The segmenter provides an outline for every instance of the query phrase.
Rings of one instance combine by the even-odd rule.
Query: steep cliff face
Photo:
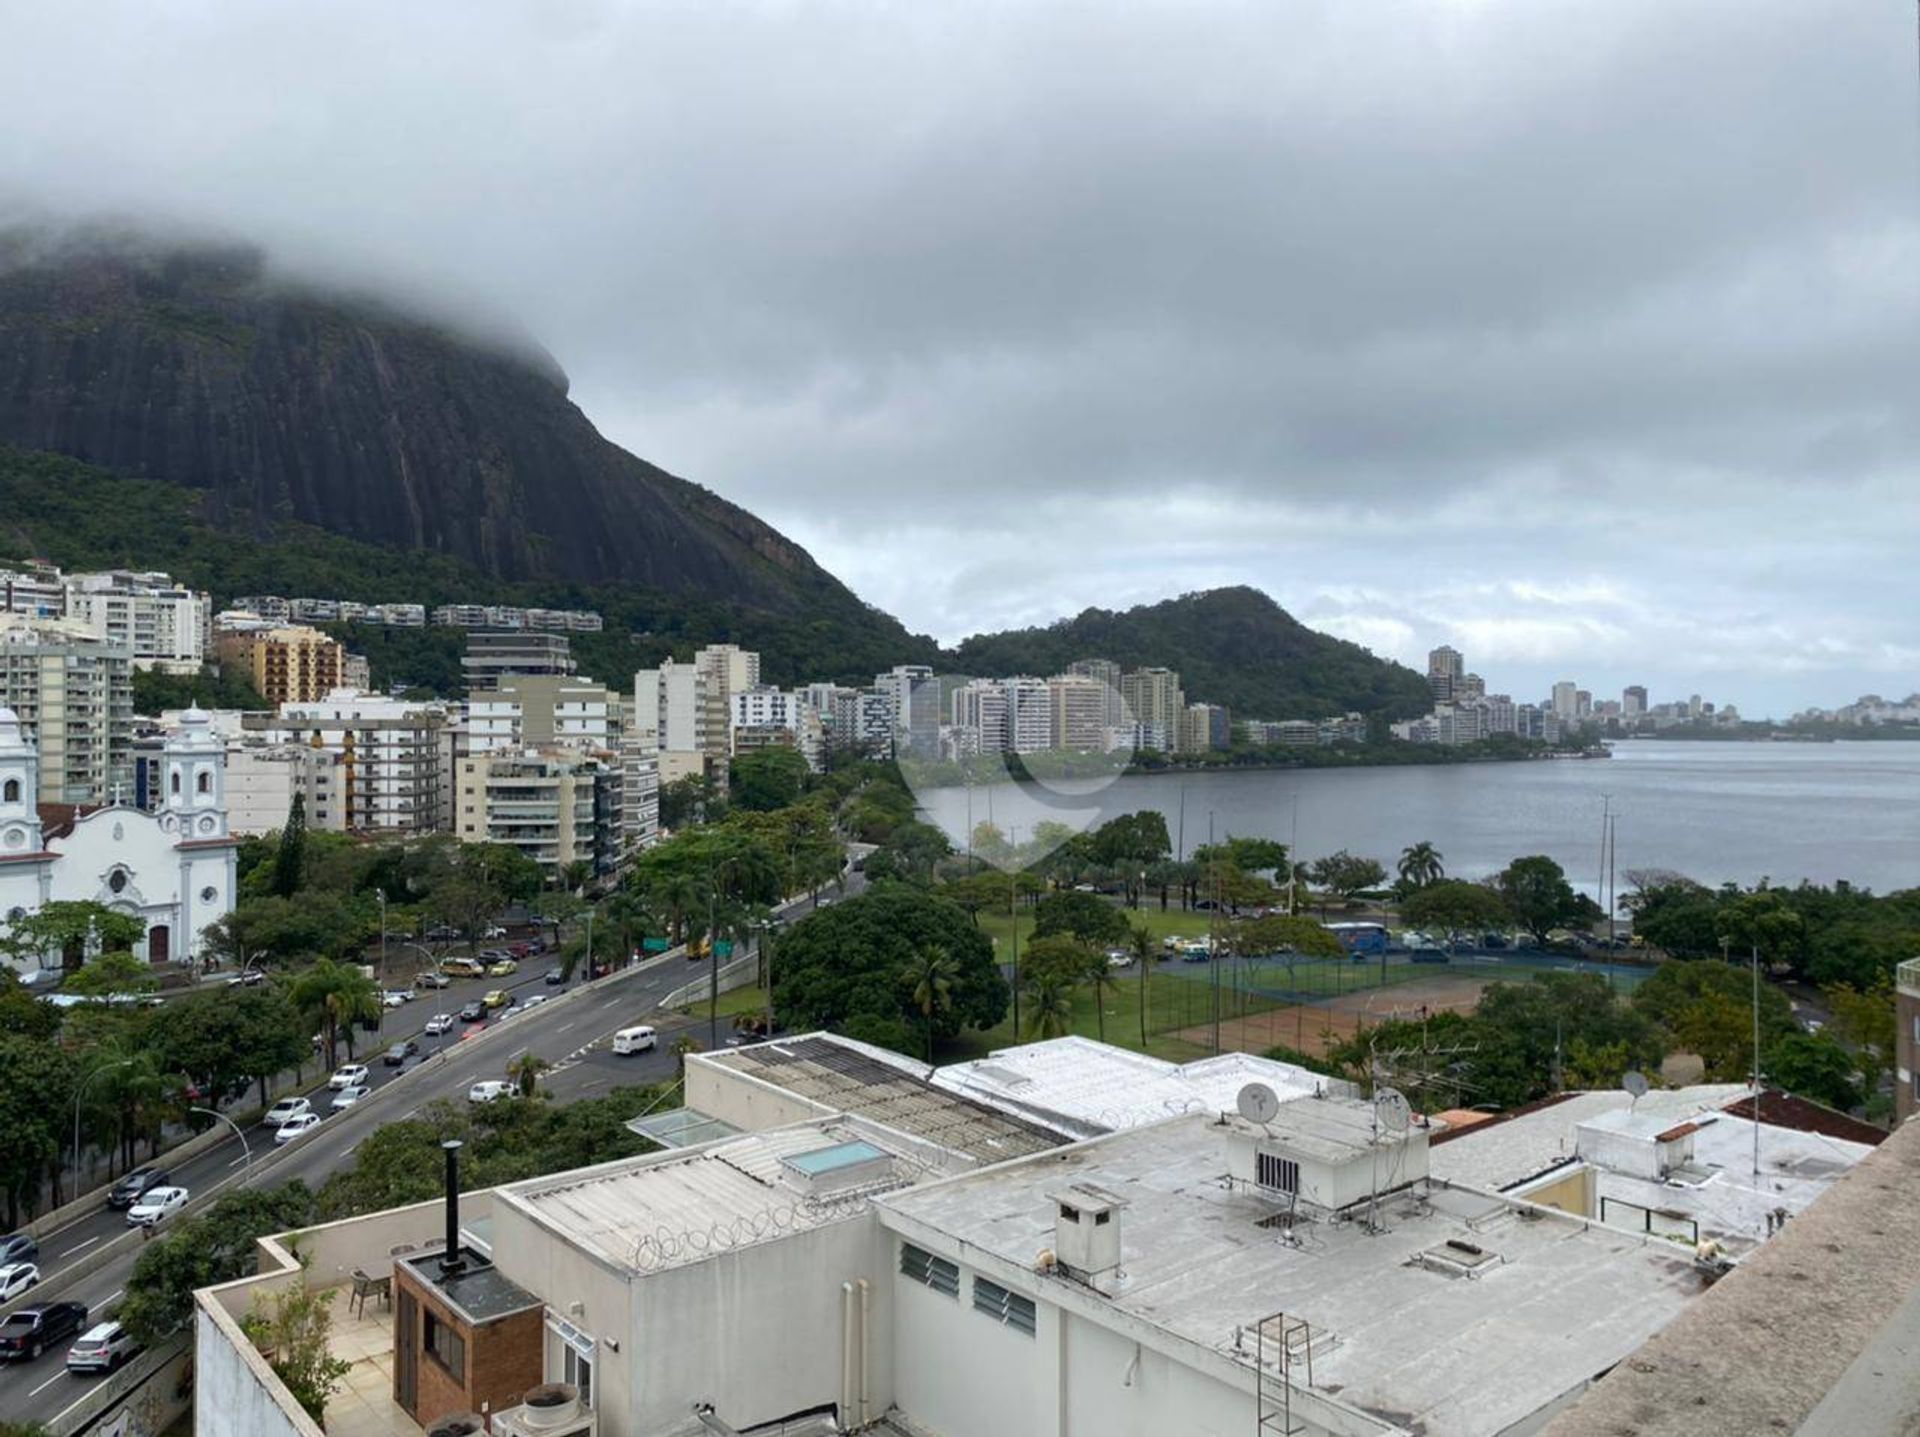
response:
[[[546,354],[471,340],[369,301],[305,291],[270,277],[257,254],[243,249],[158,249],[121,242],[49,249],[32,236],[0,236],[0,444],[63,453],[113,471],[207,491],[203,512],[220,524],[252,532],[291,518],[386,547],[443,551],[501,579],[628,583],[668,592],[704,594],[781,612],[856,606],[858,600],[786,538],[745,511],[605,441],[567,396],[565,376]]]

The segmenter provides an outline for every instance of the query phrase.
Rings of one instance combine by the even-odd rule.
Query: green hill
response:
[[[1432,704],[1425,678],[1407,667],[1381,659],[1359,645],[1316,632],[1297,622],[1264,593],[1247,586],[1199,592],[1121,612],[1091,608],[1047,627],[969,637],[952,656],[962,671],[983,674],[1052,674],[1079,658],[1107,658],[1128,667],[1164,666],[1179,671],[1188,700],[1227,704],[1235,718],[1315,719],[1350,710],[1399,718],[1425,713]]]
[[[581,671],[609,685],[625,686],[634,671],[706,643],[732,641],[759,649],[768,682],[789,683],[830,676],[870,683],[873,673],[901,662],[935,662],[933,642],[909,635],[895,620],[862,605],[823,605],[811,615],[778,613],[705,596],[654,591],[627,584],[507,583],[447,554],[384,548],[290,520],[235,531],[207,519],[208,494],[151,479],[127,479],[59,455],[0,448],[0,560],[38,557],[69,567],[130,567],[167,570],[178,580],[211,591],[217,606],[245,593],[348,597],[370,602],[470,602],[598,610],[607,621],[604,633],[571,636]],[[462,631],[349,625],[335,628],[355,649],[370,656],[376,683],[400,680],[458,694]]]

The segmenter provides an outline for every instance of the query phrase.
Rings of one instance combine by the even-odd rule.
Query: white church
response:
[[[89,809],[37,804],[37,754],[13,710],[0,706],[0,929],[51,901],[92,901],[142,921],[146,935],[133,951],[151,962],[198,959],[208,927],[233,909],[236,887],[236,841],[228,833],[225,791],[225,748],[210,728],[209,715],[195,708],[184,713],[179,729],[165,740],[162,758],[163,801],[153,814],[119,803]],[[59,966],[62,954],[42,954],[41,966]]]

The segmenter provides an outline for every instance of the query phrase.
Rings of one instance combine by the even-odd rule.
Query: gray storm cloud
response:
[[[1555,677],[1709,690],[1759,711],[1920,686],[1908,621],[1917,593],[1920,178],[1911,7],[1730,1],[1304,0],[1294,4],[466,4],[0,4],[0,202],[32,214],[118,214],[260,240],[290,269],[381,286],[537,335],[572,377],[574,394],[613,438],[764,513],[878,603],[943,636],[1226,581],[1258,583],[1302,616],[1407,659],[1452,638],[1495,685],[1530,697]]]

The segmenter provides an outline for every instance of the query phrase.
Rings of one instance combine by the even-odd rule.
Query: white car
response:
[[[522,1011],[538,1007],[547,1001],[546,995],[537,994],[524,998],[518,1005]]]
[[[247,968],[231,975],[226,980],[226,986],[255,986],[264,981],[266,975],[261,969]]]
[[[468,1098],[471,1103],[490,1103],[511,1095],[514,1090],[512,1084],[501,1080],[485,1080],[476,1083],[469,1089]]]
[[[388,990],[382,993],[381,1003],[384,1008],[389,1009],[399,1008],[412,1000],[413,994],[407,990]]]
[[[366,1065],[354,1063],[342,1066],[330,1077],[328,1087],[335,1091],[367,1084],[369,1071]]]
[[[292,1141],[319,1126],[322,1120],[319,1114],[308,1112],[284,1122],[275,1130],[274,1141],[276,1145],[283,1145]]]
[[[127,1213],[127,1224],[133,1227],[152,1227],[184,1208],[189,1199],[188,1189],[181,1187],[156,1187],[149,1190]]]
[[[38,1267],[28,1262],[0,1267],[0,1302],[10,1301],[37,1284],[41,1280]]]
[[[291,1096],[282,1098],[267,1112],[263,1121],[266,1126],[277,1128],[292,1120],[311,1113],[311,1102],[306,1096]]]
[[[507,938],[507,931],[503,926],[493,925],[484,929],[481,936],[483,940],[494,940]]]
[[[438,1036],[451,1030],[454,1025],[454,1019],[451,1014],[443,1013],[437,1013],[430,1018],[424,1026],[424,1033],[429,1036]]]
[[[331,1107],[333,1111],[341,1111],[350,1108],[367,1095],[369,1088],[363,1085],[345,1087],[338,1091],[332,1100]]]

